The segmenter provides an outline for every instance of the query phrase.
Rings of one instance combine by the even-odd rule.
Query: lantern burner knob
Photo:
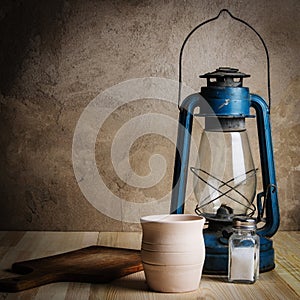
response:
[[[221,206],[220,206],[215,214],[211,214],[205,213],[203,214],[206,219],[212,223],[232,223],[232,220],[234,216],[233,209],[229,206],[225,204],[221,204]]]
[[[217,218],[222,219],[231,219],[233,215],[233,209],[231,207],[224,204],[221,204],[221,205],[217,211],[217,215],[216,213]]]
[[[239,73],[239,69],[228,67],[219,67],[219,68],[212,72],[207,73],[198,77],[203,78],[207,78],[207,86],[228,87],[242,87],[243,85],[243,78],[251,77],[250,76],[250,75],[240,72]]]

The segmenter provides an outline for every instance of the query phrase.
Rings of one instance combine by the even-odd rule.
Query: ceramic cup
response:
[[[205,256],[205,248],[203,236],[203,228],[205,220],[202,216],[179,214],[177,215],[157,215],[142,217],[141,222],[143,233],[141,254],[147,283],[152,290],[162,292],[186,292],[198,289],[200,283]]]

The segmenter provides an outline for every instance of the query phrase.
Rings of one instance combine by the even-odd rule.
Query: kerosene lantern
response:
[[[260,273],[274,268],[274,251],[271,238],[279,228],[279,214],[270,122],[270,113],[269,106],[261,96],[250,93],[249,88],[243,86],[244,79],[251,76],[241,72],[237,69],[228,67],[221,67],[214,71],[200,76],[207,79],[207,86],[202,87],[200,92],[189,96],[179,105],[179,121],[173,181],[173,186],[170,213],[184,214],[184,209],[191,137],[193,121],[196,108],[201,108],[196,117],[205,117],[205,127],[202,133],[198,156],[199,160],[198,166],[189,168],[197,181],[195,188],[195,195],[199,202],[195,210],[197,214],[203,215],[208,222],[208,228],[204,230],[204,237],[206,249],[206,256],[203,273],[222,274],[227,273],[228,255],[228,239],[231,232],[233,216],[248,216],[255,217],[259,226],[258,233],[260,237]],[[263,191],[256,195],[256,170],[254,165],[246,128],[246,120],[250,117],[256,117],[263,186]],[[193,29],[184,42],[180,52],[179,77],[179,100],[181,87],[181,62],[183,49],[188,39],[194,31],[203,25],[218,18],[222,12],[227,12],[232,18],[243,23],[255,32],[263,43],[267,56],[269,101],[270,95],[269,57],[267,49],[260,35],[247,23],[235,17],[228,10],[222,10],[217,17],[204,22]],[[250,107],[254,108],[255,116],[250,116]],[[256,205],[253,203],[256,196]]]

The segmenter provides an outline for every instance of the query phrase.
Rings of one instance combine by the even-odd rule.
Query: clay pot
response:
[[[141,249],[141,254],[143,261],[143,262],[154,265],[188,265],[201,264],[202,262],[202,257],[200,256],[198,251],[196,252],[189,251],[183,252],[175,252],[149,251]]]
[[[205,255],[205,249],[203,235],[203,228],[205,220],[203,217],[192,215],[155,215],[140,218],[143,231],[142,248],[141,254],[147,283],[152,290],[163,292],[186,292],[198,289],[201,278]]]
[[[181,243],[176,245],[176,247],[174,247],[174,244],[164,244],[166,245],[160,244],[161,245],[154,244],[150,244],[143,242],[141,247],[143,250],[150,251],[161,251],[170,253],[174,253],[190,251],[202,251],[202,245],[198,245]]]
[[[147,283],[151,289],[155,291],[172,293],[185,292],[189,292],[198,289],[201,278],[202,265],[194,265],[172,266],[167,265],[163,266],[153,265],[145,263],[143,265]]]

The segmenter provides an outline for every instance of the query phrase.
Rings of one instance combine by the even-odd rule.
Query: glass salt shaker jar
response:
[[[228,245],[229,247],[228,274],[228,278],[229,282],[250,283],[254,283],[258,279],[259,273],[259,255],[260,239],[256,232],[256,223],[255,219],[246,217],[235,217],[233,220],[233,234],[230,236]]]

